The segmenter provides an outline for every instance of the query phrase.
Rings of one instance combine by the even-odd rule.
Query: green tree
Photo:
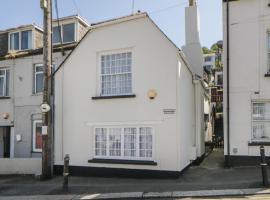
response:
[[[204,54],[209,54],[213,53],[211,50],[206,47],[202,47],[203,53]]]

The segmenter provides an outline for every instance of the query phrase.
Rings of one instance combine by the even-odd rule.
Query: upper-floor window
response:
[[[34,67],[34,78],[35,76],[34,85],[34,93],[41,93],[43,90],[43,77],[44,69],[42,64],[36,64]]]
[[[212,61],[212,57],[211,56],[207,56],[204,58],[205,62],[211,62]]]
[[[270,140],[270,102],[253,102],[252,105],[252,140]]]
[[[43,80],[44,72],[44,68],[42,64],[35,64],[34,67],[34,93],[39,93],[43,92]],[[55,64],[53,63],[51,68],[52,72],[53,73],[55,69]]]
[[[12,33],[10,33],[9,40],[9,50],[24,50],[31,49],[32,47],[32,30],[25,30],[27,31],[23,31]]]
[[[9,96],[9,84],[10,74],[8,69],[1,69],[0,72],[0,97],[4,97]]]
[[[127,95],[132,93],[132,53],[130,52],[127,52],[123,53],[119,53],[115,54],[103,55],[101,57],[101,78],[100,76],[101,82],[101,96],[108,96]]]
[[[267,59],[268,63],[267,70],[267,74],[270,74],[270,32],[268,32],[267,35],[267,41],[268,39],[267,44],[268,42],[267,49],[267,55],[268,61]]]
[[[74,42],[75,40],[75,24],[73,23],[69,23],[71,24],[66,24],[60,25],[60,27],[57,26],[53,27],[53,43],[56,44],[61,43],[61,37],[64,43]]]

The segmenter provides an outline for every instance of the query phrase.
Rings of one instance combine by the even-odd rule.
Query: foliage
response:
[[[211,50],[206,47],[202,47],[203,53],[204,54],[209,54],[213,53]]]

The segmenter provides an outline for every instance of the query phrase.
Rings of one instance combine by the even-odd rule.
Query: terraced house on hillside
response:
[[[43,38],[43,30],[36,25],[31,24],[5,30],[0,32],[0,158],[28,158],[41,157],[41,148],[42,144],[41,129],[41,113],[40,106],[42,102],[43,80],[43,68],[42,64],[43,60],[42,50]],[[58,21],[60,25],[58,29],[58,22],[53,20],[53,46],[54,50],[53,57],[53,67],[56,68],[77,44],[88,29],[88,23],[79,16],[75,15],[62,18]]]

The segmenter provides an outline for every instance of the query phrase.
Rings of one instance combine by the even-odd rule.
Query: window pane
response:
[[[109,156],[116,156],[120,157],[121,155],[121,128],[110,128],[109,131]]]
[[[15,33],[10,34],[10,50],[19,50],[19,32]]]
[[[107,136],[107,132],[106,134],[107,129],[103,128],[98,128],[96,129],[95,130],[95,155],[98,156],[106,156],[106,148]]]
[[[253,119],[264,119],[265,109],[265,104],[263,103],[253,103]]]
[[[140,129],[139,143],[140,153],[140,157],[151,158],[152,156],[152,129],[149,127],[143,127],[141,128]]]
[[[4,80],[5,82],[4,78],[5,79],[4,77],[0,77],[0,96],[2,97],[6,95],[4,93],[5,89],[4,86],[5,88]]]
[[[131,157],[135,157],[136,155],[136,128],[124,128],[124,156]]]
[[[65,43],[67,42],[71,42],[75,40],[75,24],[73,23],[71,24],[67,24],[63,25],[63,42]]]
[[[36,86],[36,88],[35,86],[36,90],[35,93],[39,93],[43,91],[43,73],[40,73],[36,74],[36,84],[35,82]]]
[[[32,45],[32,31],[22,31],[21,34],[21,48],[22,50],[27,49],[31,49]]]
[[[6,85],[5,92],[5,96],[9,96],[9,90],[10,76],[10,71],[8,70],[6,70]]]
[[[54,27],[53,28],[53,43],[60,43],[61,41],[60,32],[61,34],[61,27],[58,28],[58,26]]]
[[[43,72],[44,70],[43,66],[37,66],[35,67],[36,71],[37,72]]]
[[[252,139],[255,140],[269,140],[270,138],[270,122],[253,122]]]
[[[35,135],[36,133],[35,138],[35,147],[36,151],[38,149],[42,149],[42,123],[36,123],[36,126]]]
[[[131,66],[132,62],[131,57],[131,52],[127,52],[129,53],[122,53],[103,56],[101,58],[101,75],[102,73],[101,80],[101,95],[116,95],[131,94],[132,92],[132,81]]]

